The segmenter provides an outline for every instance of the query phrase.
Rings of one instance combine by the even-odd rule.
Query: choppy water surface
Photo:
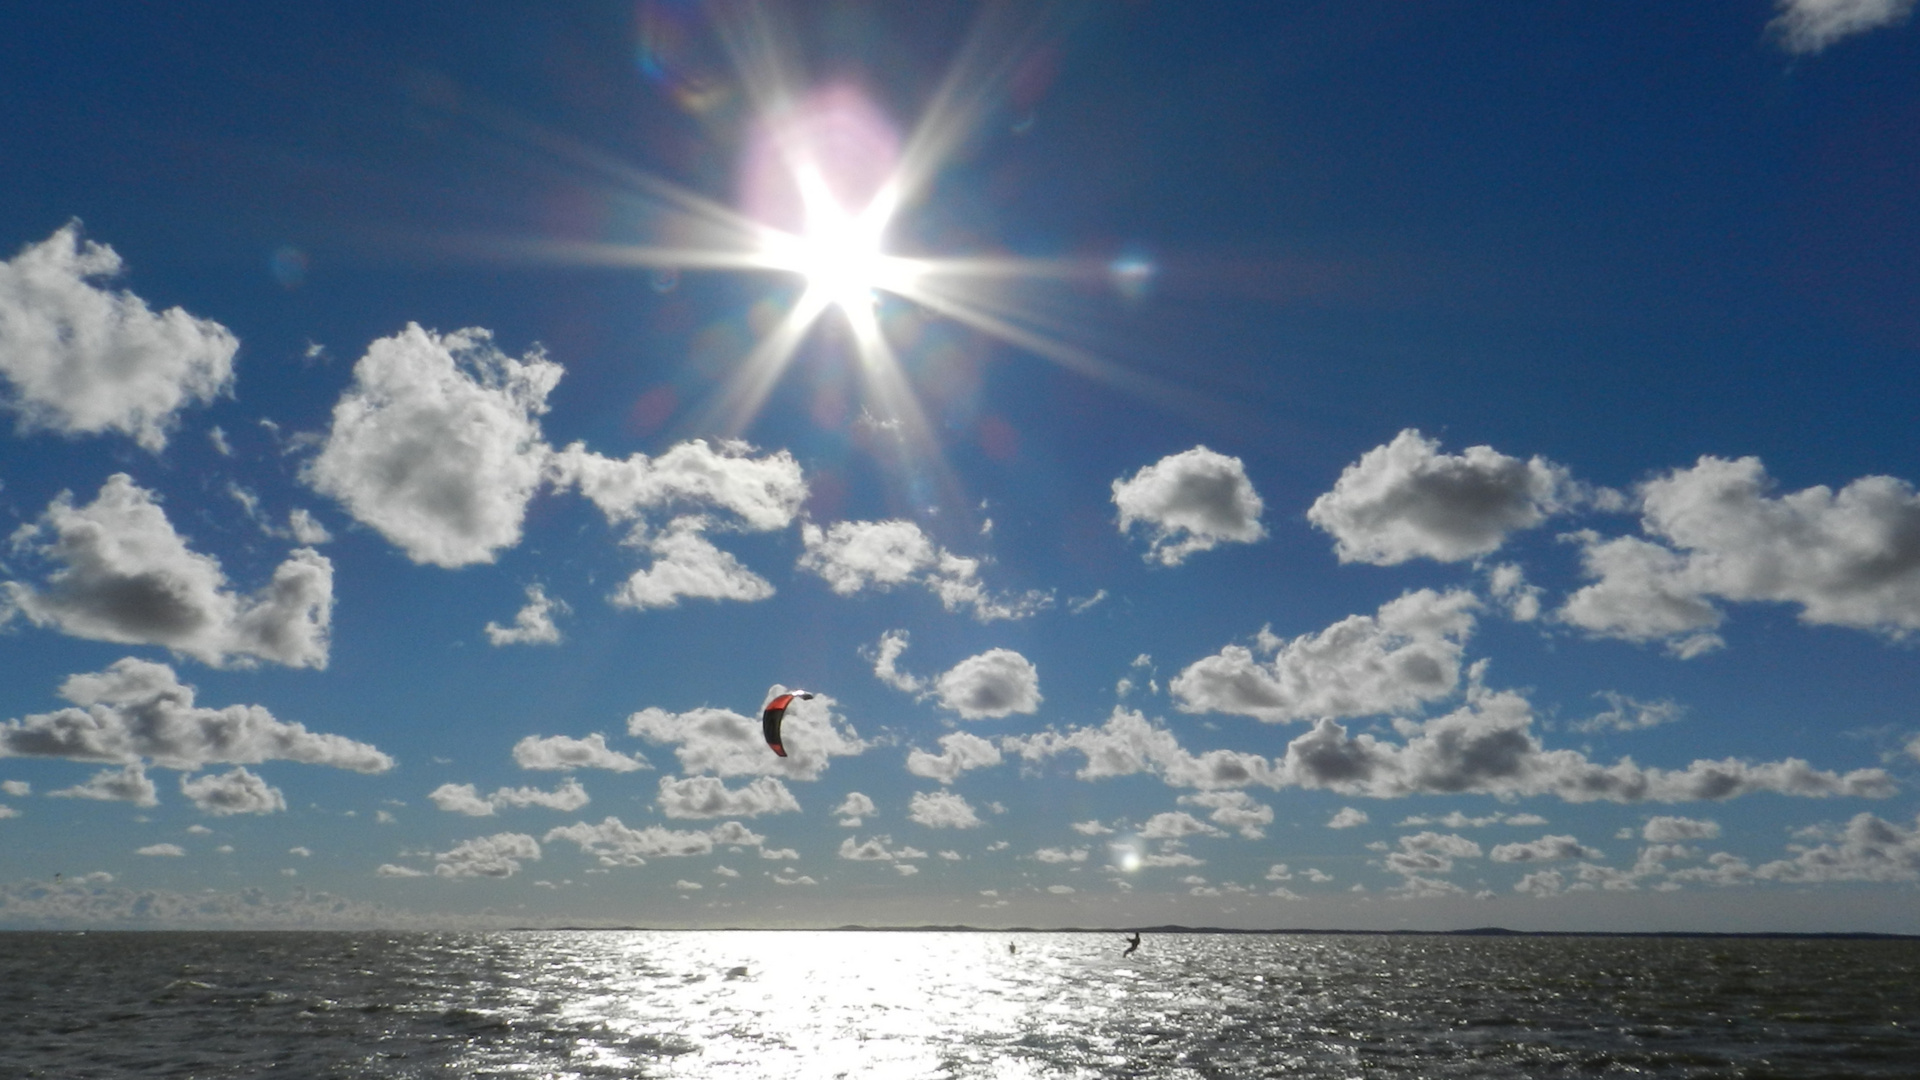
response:
[[[835,932],[524,932],[476,934],[0,934],[0,1077],[689,1077],[1025,1078],[1030,1077],[1912,1077],[1920,1074],[1920,941],[1149,935],[1139,953],[1122,959],[1119,935]]]

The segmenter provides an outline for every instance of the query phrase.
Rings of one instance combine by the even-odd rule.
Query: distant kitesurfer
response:
[[[1141,932],[1135,931],[1130,938],[1127,938],[1128,946],[1123,953],[1123,958],[1129,956],[1137,950],[1141,943]]]
[[[1016,953],[1015,943],[1009,942],[1007,946],[1009,955],[1015,955]]]

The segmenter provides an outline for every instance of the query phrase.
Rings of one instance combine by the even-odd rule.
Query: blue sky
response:
[[[1920,43],[1902,0],[1656,5],[790,5],[647,1],[558,8],[202,5],[180,14],[75,3],[0,15],[0,401],[0,583],[0,925],[601,923],[687,926],[913,924],[1920,931],[1920,673],[1920,451],[1911,435],[1920,357]],[[784,760],[760,740],[759,708],[785,689],[814,691],[788,715]]]

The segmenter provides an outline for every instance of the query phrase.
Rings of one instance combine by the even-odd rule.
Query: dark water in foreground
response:
[[[1241,1077],[1920,1077],[1920,941],[1153,935],[1128,959],[1116,934],[756,932],[522,932],[457,934],[302,933],[0,934],[0,1078],[483,1077],[1237,1078]]]

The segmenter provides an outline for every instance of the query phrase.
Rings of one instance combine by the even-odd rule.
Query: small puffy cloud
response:
[[[518,361],[494,349],[489,332],[475,327],[440,336],[413,323],[400,333],[374,342],[354,369],[354,382],[335,405],[330,432],[302,475],[315,489],[340,501],[356,520],[377,530],[416,562],[451,568],[493,561],[498,551],[518,544],[527,503],[543,479],[551,449],[544,443],[537,418],[563,371],[537,349]]]
[[[157,806],[157,793],[155,785],[146,775],[143,766],[136,762],[117,770],[101,770],[80,785],[50,792],[49,796],[83,798],[104,801],[127,801],[139,806]]]
[[[80,239],[78,222],[67,224],[43,242],[26,247],[11,261],[0,261],[0,374],[6,382],[2,404],[16,414],[21,433],[44,430],[70,435],[121,431],[149,451],[161,451],[179,411],[191,404],[209,402],[231,387],[237,338],[219,323],[195,317],[177,307],[155,314],[141,298],[127,291],[112,292],[95,284],[120,274],[123,260],[111,247]]]
[[[1465,641],[1476,624],[1473,613],[1481,604],[1471,593],[1460,589],[1442,593],[1424,589],[1407,593],[1381,607],[1376,615],[1353,615],[1320,632],[1285,641],[1262,631],[1258,649],[1273,656],[1265,662],[1245,646],[1232,645],[1185,668],[1169,686],[1182,711],[1243,714],[1273,723],[1322,717],[1364,716],[1419,707],[1422,703],[1451,695],[1458,686]]]
[[[760,719],[717,708],[703,707],[676,714],[653,706],[629,715],[629,733],[656,743],[674,745],[683,775],[711,774],[723,777],[765,775],[800,781],[816,780],[836,756],[858,756],[868,748],[844,717],[832,711],[832,698],[817,694],[811,699],[794,699],[782,720],[782,742],[789,755],[783,758],[768,752]],[[787,689],[778,686],[769,691],[768,700]]]
[[[609,816],[596,826],[582,822],[549,830],[543,839],[548,843],[561,838],[577,844],[584,853],[597,857],[603,866],[639,866],[654,857],[686,857],[711,853],[717,843],[756,846],[765,839],[730,821],[709,831],[689,830],[671,830],[658,826],[635,829],[626,826],[617,817]]]
[[[1419,875],[1449,873],[1456,858],[1481,858],[1482,850],[1478,843],[1455,834],[1443,834],[1426,831],[1415,835],[1400,837],[1398,841],[1399,850],[1387,855],[1386,866],[1390,871],[1408,876],[1410,885],[1419,879]]]
[[[1438,440],[1428,440],[1415,430],[1406,428],[1390,443],[1373,449],[1345,469],[1332,490],[1318,498],[1308,512],[1310,522],[1334,536],[1339,561],[1391,565],[1422,557],[1453,563],[1497,551],[1509,533],[1536,525],[1566,504],[1572,485],[1566,469],[1538,457],[1526,461],[1503,455],[1486,446],[1471,447],[1459,456],[1440,453]]]
[[[1760,792],[1806,797],[1886,797],[1896,788],[1883,769],[1861,769],[1842,775],[1815,769],[1800,759],[1755,763],[1735,759],[1695,761],[1682,771],[1643,767],[1626,758],[1607,767],[1574,750],[1546,750],[1532,731],[1532,710],[1524,696],[1475,688],[1462,708],[1423,723],[1401,722],[1408,739],[1402,746],[1365,734],[1350,737],[1343,726],[1329,718],[1319,721],[1312,732],[1292,740],[1277,772],[1277,783],[1385,798],[1416,794],[1472,792],[1502,796],[1552,794],[1571,802],[1606,800],[1615,802],[1720,800]]]
[[[1192,835],[1225,836],[1224,832],[1211,826],[1184,812],[1173,811],[1154,814],[1140,829],[1137,834],[1144,839],[1181,839]]]
[[[240,814],[262,814],[285,811],[286,804],[283,794],[243,767],[237,767],[224,774],[195,777],[183,775],[180,781],[181,790],[202,812],[220,816]]]
[[[832,813],[840,819],[839,824],[844,827],[857,828],[863,824],[865,818],[874,814],[877,808],[871,798],[860,792],[850,792],[838,807]]]
[[[937,780],[943,784],[951,784],[960,773],[972,769],[999,765],[1003,760],[1001,750],[992,741],[964,732],[954,732],[940,737],[941,754],[936,755],[917,749],[912,750],[907,757],[907,769],[911,774]]]
[[[28,781],[8,780],[0,783],[0,793],[15,797],[25,797],[31,794],[31,785]]]
[[[838,850],[838,857],[852,861],[891,861],[926,857],[925,853],[908,846],[892,849],[893,840],[890,835],[881,835],[862,841],[850,836],[844,839]]]
[[[1712,601],[1795,603],[1803,622],[1875,631],[1899,638],[1920,629],[1920,496],[1908,482],[1885,476],[1861,477],[1836,492],[1822,485],[1778,496],[1760,460],[1752,457],[1733,460],[1710,457],[1639,486],[1643,530],[1654,540],[1579,533],[1586,573],[1597,580],[1572,595],[1557,617],[1595,635],[1639,641],[1663,640],[1680,656],[1696,655],[1721,643],[1712,632],[1724,618]]]
[[[1410,816],[1398,823],[1398,827],[1414,827],[1437,824],[1453,829],[1486,827],[1493,825],[1524,826],[1539,826],[1547,824],[1546,819],[1535,814],[1504,815],[1497,813],[1479,816],[1471,816],[1456,810],[1440,817]]]
[[[1327,823],[1327,828],[1340,829],[1356,827],[1365,824],[1369,821],[1369,817],[1364,811],[1348,806],[1340,809]]]
[[[1244,839],[1261,839],[1265,836],[1264,827],[1272,823],[1274,816],[1272,808],[1254,800],[1243,791],[1212,791],[1180,796],[1177,801],[1181,804],[1200,806],[1211,810],[1209,820],[1218,825],[1238,830]]]
[[[701,516],[687,516],[674,519],[663,531],[649,536],[643,527],[636,528],[628,543],[649,551],[655,558],[651,566],[636,571],[608,598],[616,606],[640,609],[677,607],[682,598],[754,602],[772,597],[776,589],[732,555],[716,547],[704,534],[710,523]]]
[[[137,849],[136,854],[146,856],[181,857],[186,855],[186,851],[177,844],[167,843],[158,843]]]
[[[1043,699],[1040,693],[1037,668],[1020,653],[1004,648],[995,648],[962,661],[934,681],[932,689],[942,707],[957,713],[964,719],[1001,718],[1015,713],[1030,714],[1036,712]]]
[[[1718,838],[1722,829],[1716,821],[1673,816],[1655,816],[1647,821],[1642,832],[1642,838],[1651,843],[1675,843],[1690,840]]]
[[[386,863],[379,866],[376,871],[377,876],[385,878],[416,878],[428,876],[426,872],[401,865]]]
[[[568,777],[552,792],[529,787],[512,788],[502,787],[482,798],[473,784],[444,784],[430,793],[429,798],[440,810],[474,816],[493,816],[502,807],[523,808],[529,806],[540,806],[565,812],[577,810],[591,801],[584,787],[576,779]]]
[[[597,768],[620,772],[629,772],[650,767],[644,758],[624,754],[608,747],[603,734],[595,733],[581,739],[565,736],[526,736],[513,747],[513,759],[522,768],[532,770],[563,770],[579,768]]]
[[[1860,33],[1905,22],[1912,13],[1915,0],[1776,0],[1777,15],[1767,26],[1787,52],[1801,54],[1817,53],[1839,40]]]
[[[128,657],[114,663],[106,671],[70,676],[59,691],[74,707],[0,723],[0,756],[44,756],[86,761],[134,763],[146,758],[163,767],[190,771],[213,763],[256,764],[270,760],[287,760],[375,774],[393,767],[394,760],[372,746],[339,736],[309,732],[302,724],[280,721],[261,706],[234,705],[219,709],[195,706],[195,688],[180,683],[170,666]]]
[[[312,850],[304,846],[296,846],[289,849],[288,853],[303,858],[308,858],[312,856]]]
[[[1589,529],[1567,537],[1581,544],[1584,574],[1599,580],[1574,592],[1554,618],[1595,635],[1637,642],[1664,641],[1668,652],[1684,660],[1722,647],[1725,641],[1715,632],[1724,615],[1687,578],[1685,557],[1663,546],[1633,537],[1602,538]]]
[[[1526,581],[1522,568],[1515,564],[1507,563],[1491,567],[1488,572],[1488,591],[1495,604],[1517,622],[1530,622],[1539,618],[1542,609],[1541,600],[1544,590]]]
[[[1114,833],[1114,829],[1097,820],[1088,820],[1090,821],[1072,823],[1070,827],[1075,831],[1083,835],[1090,836],[1108,835]]]
[[[1076,774],[1079,779],[1089,780],[1151,772],[1171,786],[1218,790],[1261,784],[1280,787],[1279,778],[1271,762],[1259,755],[1226,750],[1215,750],[1196,755],[1185,750],[1170,730],[1147,719],[1142,713],[1117,706],[1102,726],[1071,728],[1064,732],[1051,730],[1028,736],[1008,736],[1001,741],[1002,750],[1034,763],[1071,751],[1084,755],[1086,764]]]
[[[1582,845],[1571,835],[1548,835],[1531,842],[1500,844],[1490,850],[1489,857],[1496,862],[1539,862],[1578,859],[1592,859],[1602,857],[1602,853],[1596,849]]]
[[[287,531],[300,545],[315,546],[333,541],[333,536],[310,512],[303,508],[296,508],[290,511]]]
[[[492,816],[497,811],[489,800],[479,795],[475,785],[445,783],[429,794],[429,799],[442,811],[463,814],[469,816]]]
[[[822,578],[837,595],[853,595],[869,589],[884,591],[903,584],[918,584],[938,596],[947,611],[970,609],[979,622],[1026,618],[1051,605],[1052,595],[1034,590],[1022,595],[993,597],[978,578],[980,560],[958,556],[937,545],[912,521],[897,519],[885,521],[841,521],[824,530],[811,522],[801,528],[804,551],[797,566]]]
[[[1814,846],[1788,845],[1795,857],[1763,864],[1754,873],[1767,880],[1794,882],[1857,881],[1895,882],[1920,880],[1920,815],[1911,828],[1892,823],[1867,812],[1853,817],[1835,842]]]
[[[1061,884],[1054,884],[1046,887],[1046,891],[1051,894],[1058,895],[1073,895],[1076,891],[1073,887]]]
[[[1609,705],[1608,709],[1590,718],[1570,723],[1568,729],[1580,732],[1618,731],[1623,732],[1647,729],[1676,721],[1684,716],[1687,708],[1669,699],[1644,702],[1614,691],[1601,691],[1595,695],[1606,700]]]
[[[642,610],[677,606],[682,598],[754,602],[774,596],[774,586],[708,539],[709,530],[772,531],[790,524],[808,493],[800,466],[788,451],[754,457],[751,445],[730,439],[714,446],[701,439],[676,444],[657,458],[638,453],[624,460],[604,457],[576,443],[551,456],[547,476],[560,488],[578,488],[612,523],[632,523],[625,544],[650,553],[653,563],[633,573],[609,598],[614,605]],[[651,526],[649,514],[675,514],[663,529]]]
[[[484,628],[489,642],[495,646],[514,644],[558,644],[563,638],[553,618],[555,613],[566,614],[571,610],[565,601],[547,597],[542,586],[536,583],[528,585],[525,590],[526,602],[517,614],[513,626],[505,626],[489,621]]]
[[[1112,482],[1112,498],[1119,511],[1118,528],[1125,535],[1136,523],[1145,527],[1150,537],[1147,558],[1169,566],[1180,565],[1189,555],[1211,549],[1223,542],[1252,543],[1268,535],[1259,519],[1264,505],[1247,477],[1242,460],[1198,446],[1146,466],[1133,476]]]
[[[127,644],[157,645],[210,664],[248,666],[262,659],[295,667],[326,668],[332,601],[332,564],[311,548],[296,549],[275,571],[271,581],[250,597],[233,593],[217,559],[188,549],[153,495],[122,472],[110,476],[92,503],[76,508],[70,493],[62,492],[37,521],[13,534],[14,547],[60,564],[40,590],[18,581],[0,584],[0,622],[11,609],[39,626],[50,626],[76,637]]]
[[[906,520],[881,521],[842,521],[825,530],[810,524],[802,528],[805,551],[798,565],[822,578],[839,595],[853,595],[869,588],[884,590],[913,580],[937,562],[936,547],[917,524]]]
[[[1090,851],[1085,848],[1066,849],[1052,848],[1043,848],[1035,851],[1033,857],[1039,862],[1051,864],[1084,863],[1090,858]]]
[[[941,790],[932,792],[915,792],[910,801],[909,819],[928,828],[974,828],[982,824],[973,807],[963,797],[951,791]]]
[[[450,851],[436,854],[434,872],[437,876],[449,878],[479,877],[502,878],[510,877],[520,869],[523,862],[539,860],[542,855],[540,845],[531,835],[515,833],[498,833],[461,842]]]
[[[657,806],[669,818],[755,817],[765,814],[797,812],[801,809],[796,799],[777,777],[761,776],[741,789],[730,789],[717,777],[701,776],[678,779],[663,776],[660,780]]]
[[[697,438],[674,446],[657,458],[637,453],[626,459],[611,459],[587,450],[577,442],[554,454],[549,468],[558,486],[576,487],[613,522],[640,520],[648,512],[675,507],[725,510],[749,531],[772,531],[788,527],[808,494],[801,467],[791,454],[785,450],[755,458],[751,445],[730,439],[715,446]]]
[[[910,636],[904,629],[884,632],[869,658],[874,662],[873,672],[876,678],[885,684],[907,693],[917,693],[925,689],[925,680],[898,670],[897,663],[899,658],[909,646]]]
[[[1558,895],[1565,889],[1565,877],[1559,871],[1545,870],[1524,875],[1514,886],[1515,891],[1538,897],[1546,897]]]

